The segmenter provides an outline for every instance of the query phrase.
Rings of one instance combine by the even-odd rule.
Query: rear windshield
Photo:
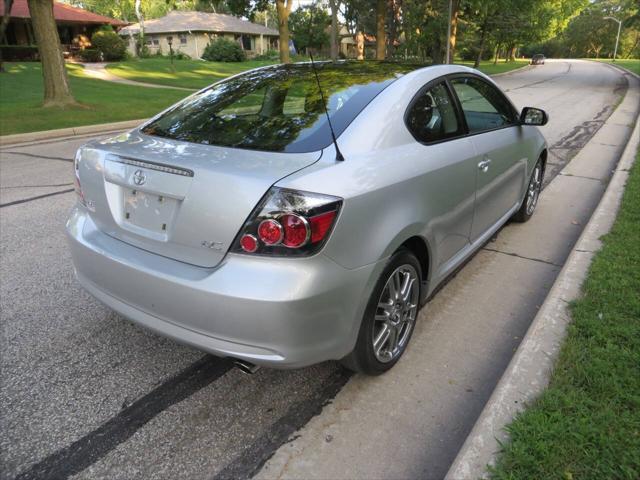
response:
[[[324,102],[310,64],[282,65],[255,70],[219,83],[185,100],[143,128],[142,133],[190,142],[221,146],[279,152],[307,152],[320,150],[331,144],[331,136],[326,117],[324,105],[326,105],[336,136],[340,135],[369,102],[387,86],[404,73],[417,67],[383,62],[344,62],[316,64]]]

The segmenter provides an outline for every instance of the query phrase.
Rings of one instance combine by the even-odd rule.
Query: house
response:
[[[117,28],[127,25],[125,22],[96,14],[77,7],[54,1],[53,6],[53,13],[57,25],[61,43],[65,52],[70,52],[90,45],[89,40],[94,31],[104,25],[110,25]],[[0,46],[31,46],[36,44],[31,21],[27,0],[14,0],[10,13],[8,25],[4,37],[0,39]],[[0,2],[0,16],[4,15],[4,2]]]
[[[161,52],[166,55],[169,51],[169,40],[175,52],[182,52],[193,58],[200,58],[205,48],[212,39],[222,37],[239,43],[249,56],[264,53],[268,50],[278,48],[278,31],[231,15],[191,11],[173,11],[164,17],[144,21],[145,43],[151,53]],[[117,32],[128,39],[128,49],[130,53],[136,55],[136,38],[140,30],[139,24],[133,24]]]

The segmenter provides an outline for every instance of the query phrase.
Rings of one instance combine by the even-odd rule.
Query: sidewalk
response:
[[[544,390],[549,381],[554,362],[562,346],[566,331],[571,320],[568,305],[579,297],[582,284],[585,279],[594,256],[601,247],[600,238],[608,232],[613,225],[624,192],[624,188],[640,142],[640,124],[637,111],[640,104],[640,77],[631,71],[629,92],[619,107],[588,144],[559,175],[580,176],[597,179],[608,173],[598,159],[613,148],[611,138],[631,125],[635,126],[604,196],[572,251],[563,269],[507,369],[473,428],[446,476],[446,480],[457,480],[463,478],[482,478],[486,476],[486,465],[493,465],[501,443],[508,442],[508,436],[504,429],[510,421]]]
[[[93,78],[111,82],[151,88],[172,89],[193,92],[197,91],[196,89],[156,84],[129,80],[110,73],[106,68],[107,63],[87,63],[81,64],[84,68],[84,73]]]

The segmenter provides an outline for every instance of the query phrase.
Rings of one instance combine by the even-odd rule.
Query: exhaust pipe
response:
[[[260,366],[254,364],[244,360],[236,359],[234,360],[234,365],[241,371],[246,374],[252,375],[253,374],[257,372],[260,368]]]

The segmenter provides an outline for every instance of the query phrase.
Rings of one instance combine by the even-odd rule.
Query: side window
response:
[[[414,102],[410,108],[406,120],[407,126],[413,135],[418,141],[425,142],[432,142],[442,140],[460,133],[460,127],[453,102],[448,90],[445,85],[441,83],[422,93]]]
[[[463,78],[456,78],[450,81],[453,87],[459,100],[470,132],[476,132],[498,128],[515,123],[516,119],[512,107],[502,94],[496,88],[485,82],[475,78],[469,77]]]

